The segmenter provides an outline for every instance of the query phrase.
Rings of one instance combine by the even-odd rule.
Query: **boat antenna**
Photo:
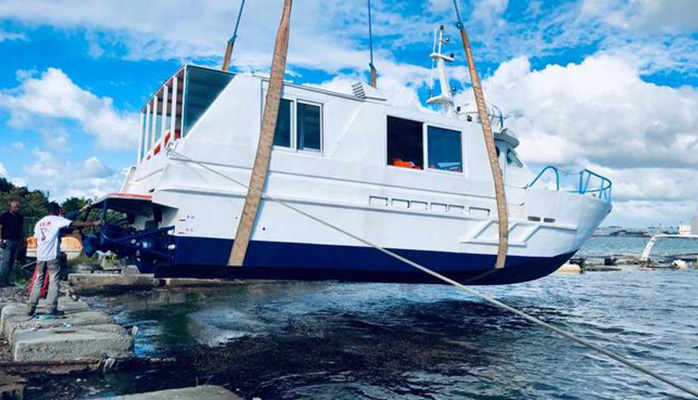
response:
[[[227,43],[222,69],[224,71],[228,71],[236,38],[237,38],[237,34],[242,14],[246,0],[242,0],[240,8],[234,30],[233,34]]]
[[[454,7],[457,19],[456,25],[460,32],[471,78],[471,82],[484,137],[488,156],[493,177],[498,216],[499,234],[499,239],[498,250],[495,268],[504,268],[508,249],[508,233],[509,229],[507,208],[502,174],[497,156],[495,143],[479,76],[475,64],[469,39],[460,15],[457,0],[453,0]]]
[[[431,61],[430,82],[429,87],[430,93],[430,97],[432,97],[434,92],[434,75],[435,59],[431,57]],[[435,28],[434,34],[434,38],[432,50],[432,54],[436,52],[437,37],[436,33],[436,29]]]
[[[377,88],[377,71],[374,64],[373,48],[372,29],[371,1],[372,0],[367,0],[368,10],[368,16],[369,38],[370,61],[369,65],[370,67],[370,84],[373,88]]]

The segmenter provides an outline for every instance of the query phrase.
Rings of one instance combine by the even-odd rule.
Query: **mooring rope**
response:
[[[627,366],[637,370],[657,379],[673,387],[698,398],[698,390],[692,388],[664,376],[600,346],[541,320],[491,297],[481,293],[424,266],[343,229],[329,222],[323,220],[295,207],[285,201],[261,192],[263,198],[276,203],[321,224],[358,241],[440,280],[456,287],[493,305],[510,312],[530,322],[548,329],[558,334],[609,357]],[[202,163],[177,152],[170,147],[169,152],[174,154],[244,188],[251,190],[246,184],[213,169]]]

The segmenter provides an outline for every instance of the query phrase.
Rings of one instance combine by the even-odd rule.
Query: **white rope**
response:
[[[263,198],[277,203],[308,218],[356,240],[362,243],[388,255],[440,280],[456,287],[491,304],[508,311],[528,321],[548,329],[560,335],[568,338],[580,344],[605,355],[619,362],[655,378],[686,393],[690,394],[698,398],[698,391],[666,377],[613,352],[541,320],[491,297],[474,290],[456,281],[408,259],[341,228],[312,215],[270,195],[262,193]],[[170,148],[169,151],[180,157],[241,186],[249,190],[248,186],[207,166],[202,163],[183,155]]]

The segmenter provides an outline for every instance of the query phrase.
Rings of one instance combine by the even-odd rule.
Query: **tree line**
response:
[[[24,186],[18,186],[4,178],[0,177],[0,213],[8,210],[11,202],[16,200],[20,202],[21,206],[21,212],[24,216],[24,226],[25,234],[31,235],[33,230],[33,226],[39,219],[48,214],[48,210],[49,198],[48,194],[39,190],[31,190]],[[87,204],[89,200],[85,198],[71,197],[58,204],[68,213],[78,210]]]

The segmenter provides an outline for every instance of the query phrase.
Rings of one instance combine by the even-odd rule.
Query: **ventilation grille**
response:
[[[361,82],[357,82],[352,84],[352,88],[353,90],[354,96],[360,99],[364,99],[364,101],[367,97],[364,87],[364,84]]]

